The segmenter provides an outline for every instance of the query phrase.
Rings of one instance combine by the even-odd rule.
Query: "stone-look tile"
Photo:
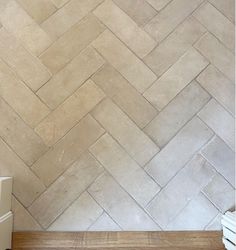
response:
[[[71,61],[67,66],[60,71],[49,81],[41,88],[38,90],[37,94],[50,108],[54,109],[60,104],[78,88],[95,72],[103,65],[104,61],[100,55],[92,48],[88,47]]]
[[[96,181],[89,187],[88,191],[92,196],[104,209],[115,221],[119,221],[119,225],[121,226],[123,230],[159,230],[159,227],[151,219],[135,202],[108,174],[104,174],[95,180]]]
[[[206,158],[208,162],[210,162],[221,175],[225,177],[226,180],[230,182],[233,187],[235,184],[235,156],[233,151],[218,137],[214,137],[214,138],[206,147],[202,149],[201,154]]]
[[[214,231],[221,231],[222,229],[221,221],[222,217],[222,215],[220,212],[207,226],[205,229],[205,230]]]
[[[212,180],[203,190],[204,193],[213,204],[223,213],[234,208],[235,204],[235,191],[231,185],[219,174],[216,174],[214,178]]]
[[[144,130],[161,148],[168,143],[171,139],[184,125],[187,122],[209,101],[210,97],[204,89],[203,89],[194,81],[189,85],[172,100],[148,125]]]
[[[103,169],[99,163],[98,163],[90,154],[86,153],[67,170],[30,206],[29,211],[40,224],[46,229],[75,199],[79,197],[81,193],[85,191],[92,182],[102,173]]]
[[[41,27],[50,35],[51,39],[55,40],[58,38],[70,28],[84,17],[98,5],[104,0],[71,0],[60,9],[52,15],[46,20],[42,23]]]
[[[123,75],[139,92],[144,92],[156,79],[156,75],[137,57],[117,38],[113,35],[110,31],[106,30],[92,43],[93,45],[111,65]]]
[[[178,25],[193,12],[203,1],[203,0],[174,0],[171,2],[159,13],[147,24],[145,25],[145,29],[152,37],[156,39],[157,42],[160,42],[166,38]]]
[[[159,11],[165,7],[166,6],[168,6],[166,5],[172,1],[173,0],[145,0],[158,11]]]
[[[95,144],[90,147],[90,151],[94,156],[105,168],[117,181],[121,185],[141,206],[145,207],[150,201],[160,190],[160,188],[134,160],[126,153],[112,137],[105,133]]]
[[[90,43],[103,31],[104,31],[104,27],[93,15],[89,15],[89,16],[85,18],[75,25],[65,33],[48,48],[40,57],[41,60],[46,67],[54,74],[60,70]]]
[[[49,0],[17,0],[17,1],[25,10],[36,22],[40,24],[56,11],[57,9],[53,3]]]
[[[11,69],[0,59],[0,96],[17,112],[26,123],[32,127],[35,127],[50,111],[48,107],[26,86],[23,82],[15,77]]]
[[[165,230],[168,225],[181,211],[188,203],[191,200],[198,195],[202,188],[204,188],[214,176],[215,172],[212,167],[208,164],[206,160],[199,155],[198,155],[192,159],[185,168],[182,169],[157,195],[147,208],[148,211],[161,227]]]
[[[3,26],[22,42],[23,46],[35,55],[38,55],[44,51],[52,42],[50,38],[46,33],[27,13],[16,1],[10,0],[2,0],[0,6],[0,20]]]
[[[14,218],[13,227],[14,232],[17,231],[41,231],[42,229],[40,225],[38,223],[30,214],[13,196],[12,201],[12,211],[14,215],[13,220]]]
[[[11,176],[14,178],[13,187],[13,192],[15,196],[19,199],[24,206],[29,206],[38,195],[44,191],[45,187],[40,181],[17,155],[8,147],[2,139],[0,139],[0,176]]]
[[[103,99],[105,95],[101,89],[93,82],[93,81],[89,80],[84,84],[71,96],[56,109],[49,114],[35,129],[35,130],[40,136],[47,145],[53,145],[62,137],[77,123],[90,111]]]
[[[216,36],[225,46],[232,50],[234,50],[234,40],[235,34],[234,30],[235,30],[233,23],[228,20],[224,15],[213,6],[209,3],[204,4],[206,5],[201,6],[198,10],[194,12],[193,16],[207,28],[209,32],[210,32]]]
[[[133,0],[129,1],[125,0],[113,0],[114,3],[118,6],[132,18],[139,26],[143,26],[145,24],[158,13],[157,12],[150,4],[148,4],[146,0]]]
[[[167,71],[148,89],[144,92],[144,96],[158,109],[161,110],[180,92],[206,67],[208,63],[207,60],[194,49],[192,48],[185,53],[171,68]]]
[[[81,156],[80,155],[104,133],[104,131],[98,123],[89,115],[84,118],[64,137],[45,154],[32,166],[33,170],[48,187],[51,183],[55,180],[77,159]]]
[[[213,135],[213,132],[199,119],[195,117],[181,129],[179,133],[153,158],[146,166],[146,170],[161,186],[165,186],[176,173],[183,167],[205,143],[207,143]]]
[[[209,33],[208,33],[202,37],[195,45],[195,48],[199,50],[202,55],[203,55],[215,66],[232,81],[234,81],[235,76],[234,61],[234,54],[221,43],[215,37]]]
[[[176,231],[183,230],[204,230],[205,226],[209,224],[209,223],[218,213],[218,211],[214,206],[204,195],[200,193],[197,197],[190,201],[186,207],[180,212],[172,222],[171,221],[167,227],[167,230],[173,231],[178,230]]]
[[[68,2],[71,0],[51,0],[56,7],[59,8],[60,8]]]
[[[198,114],[201,119],[220,137],[234,150],[235,145],[234,144],[234,120],[233,116],[229,113],[217,102],[213,99],[212,99]]]
[[[235,91],[235,85],[218,70],[212,65],[210,65],[198,76],[197,80],[214,98],[230,112],[234,115],[235,107],[235,99],[234,95]]]
[[[92,77],[92,79],[106,94],[141,128],[145,127],[157,114],[157,110],[133,87],[129,83],[126,79],[110,65],[106,64],[103,68]]]
[[[123,147],[131,156],[135,160],[142,166],[150,160],[159,150],[159,149],[149,138],[112,102],[107,98],[96,107],[92,113],[95,118]]]
[[[160,76],[188,50],[194,42],[195,42],[205,33],[205,28],[197,21],[192,17],[190,17],[185,21],[178,27],[177,27],[175,31],[159,45],[149,54],[144,58],[145,63],[159,76]]]
[[[43,84],[49,80],[51,76],[49,72],[43,64],[37,58],[33,56],[20,44],[18,40],[9,33],[2,27],[0,30],[0,57],[13,69],[30,88],[35,91],[40,88]]]
[[[106,0],[98,7],[97,7],[93,13],[122,41],[137,55],[142,58],[146,55],[155,47],[156,43],[143,29],[139,28],[137,24],[125,13],[110,0]]]
[[[99,206],[87,192],[85,192],[81,194],[79,198],[72,203],[68,209],[67,209],[56,219],[48,229],[48,231],[84,231],[88,229],[91,224],[95,222],[101,215],[103,213],[103,209]]]
[[[5,142],[29,165],[33,164],[47,149],[47,146],[43,142],[41,138],[28,126],[24,123],[18,115],[0,98],[0,117],[2,117],[0,124],[0,135]]]
[[[108,213],[103,213],[98,219],[89,229],[89,231],[121,231],[121,228],[106,214]]]

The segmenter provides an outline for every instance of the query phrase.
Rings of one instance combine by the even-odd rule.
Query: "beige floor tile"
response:
[[[14,178],[13,187],[13,193],[21,202],[26,207],[30,205],[37,196],[45,190],[44,186],[40,181],[25,164],[7,145],[1,138],[0,140],[0,176],[11,176]],[[30,183],[30,188],[28,187]]]
[[[52,224],[48,229],[50,231],[84,231],[88,229],[101,215],[103,213],[103,209],[99,206],[87,192],[85,192],[80,195],[80,197],[73,202]]]
[[[89,16],[85,18],[75,25],[65,33],[48,48],[40,57],[41,60],[46,67],[54,74],[61,69],[79,53],[90,43],[103,31],[104,31],[104,27],[93,15],[89,15]]]
[[[147,24],[145,25],[145,29],[152,37],[156,39],[157,42],[161,42],[164,39],[186,18],[204,1],[202,0],[174,0],[171,2]]]
[[[203,191],[204,193],[213,204],[222,212],[227,212],[225,211],[230,210],[234,209],[235,203],[235,191],[231,185],[221,176],[221,175],[217,174],[215,176],[209,184],[205,187]]]
[[[106,0],[98,7],[97,7],[93,13],[122,41],[137,55],[142,58],[146,55],[155,47],[156,43],[143,29],[139,28],[137,24],[124,12],[111,1],[110,0]]]
[[[40,24],[56,11],[57,9],[53,3],[49,0],[17,0],[17,1],[25,10],[36,22]]]
[[[145,207],[150,201],[160,190],[160,188],[146,173],[119,145],[112,137],[105,133],[95,144],[90,147],[90,151],[94,156],[105,168],[117,181],[121,185],[141,206]]]
[[[64,68],[60,71],[37,92],[39,96],[47,105],[53,109],[57,107],[60,104],[68,97],[78,88],[94,73],[103,65],[104,61],[100,55],[93,49],[89,47],[83,51],[77,56]]]
[[[199,112],[199,117],[220,137],[234,150],[235,145],[234,138],[234,132],[235,134],[234,127],[235,123],[234,120],[233,116],[232,116],[217,102],[213,99]]]
[[[117,106],[108,99],[105,99],[96,107],[92,113],[95,118],[123,147],[138,163],[142,166],[150,160],[159,150],[159,148],[131,121]]]
[[[71,96],[56,109],[47,116],[35,129],[35,130],[40,136],[47,145],[53,145],[62,137],[77,123],[90,111],[102,100],[105,96],[103,92],[92,80],[89,80],[84,84]]]
[[[106,30],[93,42],[93,46],[102,54],[105,59],[125,77],[139,92],[143,92],[156,80],[156,75],[137,57],[117,38],[113,35],[110,31]]]
[[[46,33],[25,11],[16,1],[10,0],[2,0],[0,6],[0,20],[3,26],[22,42],[23,46],[35,55],[38,55],[44,51],[52,42],[50,38]]]
[[[75,160],[79,158],[82,153],[102,135],[104,131],[98,123],[89,115],[84,118],[63,138],[35,163],[32,167],[33,170],[47,186],[49,185],[59,177]]]
[[[59,8],[60,8],[68,2],[71,0],[51,0],[56,7]]]
[[[17,112],[26,123],[32,127],[34,127],[51,111],[23,82],[15,77],[13,72],[0,58],[0,96]]]
[[[144,58],[145,63],[159,76],[160,76],[174,63],[185,53],[190,49],[192,44],[198,40],[204,33],[206,30],[197,20],[192,17],[190,17],[179,26],[176,29],[172,34],[161,43],[150,53]]]
[[[234,153],[219,137],[215,137],[211,142],[202,149],[201,153],[215,168],[233,187],[235,184],[235,157]]]
[[[215,66],[232,81],[234,81],[235,76],[234,65],[234,55],[221,43],[212,35],[208,33],[202,37],[195,45],[195,46],[200,52],[203,55]]]
[[[7,103],[0,98],[0,117],[5,119],[1,119],[0,126],[0,135],[4,141],[8,143],[13,150],[29,165],[33,164],[47,149],[47,146],[43,142],[41,138],[28,126],[24,123],[21,119],[10,107]]]
[[[146,166],[146,171],[162,186],[166,185],[175,174],[183,167],[205,143],[207,143],[213,135],[213,132],[199,119],[195,117],[181,129],[179,133],[153,158]]]
[[[43,64],[35,57],[30,54],[19,42],[19,41],[3,28],[1,28],[0,33],[0,57],[13,69],[30,88],[35,91],[40,88],[43,84],[49,80],[51,76],[49,72]],[[9,45],[12,48],[9,51]]]
[[[51,39],[55,40],[58,38],[70,28],[84,17],[98,5],[104,0],[71,0],[55,13],[42,23],[41,27],[50,35]],[[61,4],[57,2],[56,4],[61,7]]]
[[[115,221],[119,221],[119,225],[125,230],[159,230],[158,226],[154,223],[151,219],[134,201],[110,176],[106,174],[104,174],[97,179],[88,189],[89,192],[100,205],[104,208],[106,212],[110,214]]]
[[[166,6],[168,6],[166,5],[172,1],[173,0],[145,0],[158,11],[159,11],[165,7]]]
[[[148,89],[145,91],[144,96],[148,100],[158,109],[161,110],[181,91],[207,66],[208,62],[203,56],[198,53],[195,49],[191,48],[167,71]]]
[[[92,79],[106,94],[108,96],[137,124],[141,129],[150,122],[157,114],[157,110],[133,87],[129,83],[125,78],[111,66],[106,64],[103,68],[92,77]]]
[[[232,22],[231,22],[219,11],[213,6],[209,3],[206,3],[206,4],[202,6],[197,10],[194,12],[193,16],[198,20],[227,47],[232,50],[234,50],[234,46],[235,28]]]
[[[211,95],[233,115],[234,115],[235,109],[235,94],[234,96],[235,90],[235,85],[218,70],[212,65],[209,65],[197,78],[197,80]]]
[[[148,4],[146,0],[129,0],[131,1],[123,0],[113,0],[114,3],[118,6],[132,18],[139,26],[143,26],[145,24],[157,14],[157,11],[149,4]]]
[[[172,100],[148,125],[144,130],[157,144],[161,147],[165,146],[184,125],[209,101],[210,97],[207,92],[203,89],[194,81],[189,85]]]
[[[201,190],[203,188],[210,182],[213,177],[215,173],[211,165],[207,163],[205,159],[199,155],[197,155],[188,163],[186,167],[181,170],[158,194],[155,198],[149,205],[147,209],[152,216],[164,230],[168,225],[194,197],[196,197]]]
[[[98,163],[90,154],[86,153],[77,161],[65,172],[31,205],[29,209],[30,213],[34,216],[44,228],[47,228],[73,201],[79,197],[82,192],[102,173],[103,169],[99,163]]]

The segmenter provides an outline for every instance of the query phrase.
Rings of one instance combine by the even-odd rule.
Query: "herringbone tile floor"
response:
[[[234,15],[234,0],[44,0],[0,0],[0,175],[14,176],[13,209],[15,213],[14,230],[152,230],[219,229],[220,214],[234,206]]]

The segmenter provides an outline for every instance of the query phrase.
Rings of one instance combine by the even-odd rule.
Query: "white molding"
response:
[[[224,243],[227,250],[236,250],[236,212],[226,212],[225,215],[222,216],[222,220],[221,221],[223,228],[223,243]]]

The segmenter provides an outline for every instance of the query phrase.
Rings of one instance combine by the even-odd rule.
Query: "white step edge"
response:
[[[11,248],[12,232],[13,219],[13,215],[12,212],[8,212],[8,213],[1,217],[0,218],[0,250],[4,250],[9,249]]]
[[[10,177],[0,177],[0,217],[7,213],[11,210],[11,203],[12,185],[12,178]]]
[[[222,217],[221,223],[223,227],[223,242],[227,250],[236,250],[236,212],[231,212],[227,211]]]

